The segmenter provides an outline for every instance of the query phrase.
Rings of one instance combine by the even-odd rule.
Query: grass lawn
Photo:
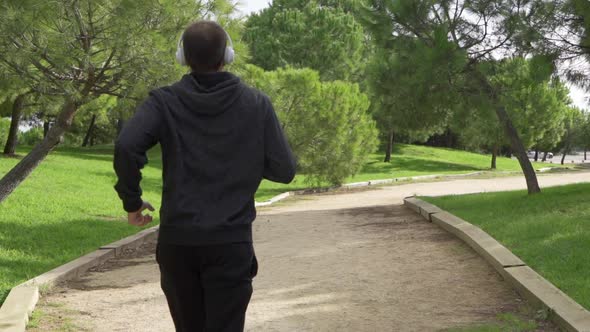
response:
[[[575,184],[566,186],[547,188],[540,194],[530,196],[524,191],[505,192],[439,197],[427,197],[426,200],[480,227],[511,250],[531,267],[587,309],[590,309],[590,234],[590,184]]]
[[[359,174],[347,180],[346,182],[352,182],[422,175],[437,174],[460,174],[485,170],[489,170],[491,161],[491,155],[486,155],[445,148],[436,148],[414,145],[396,144],[392,156],[392,163],[383,163],[384,154],[373,154],[368,162]],[[503,157],[497,159],[497,171],[521,171],[518,161]],[[533,163],[534,168],[547,167],[547,164],[537,163]]]
[[[52,153],[10,197],[0,205],[0,304],[11,287],[62,264],[94,250],[98,247],[132,234],[140,230],[126,224],[121,204],[113,188],[115,177],[112,167],[112,147],[98,147],[90,149],[70,148],[61,148]],[[430,174],[444,174],[465,173],[488,169],[490,157],[466,152],[407,145],[396,145],[392,163],[382,163],[382,155],[373,155],[361,173],[346,182]],[[142,185],[145,199],[158,206],[160,199],[162,165],[159,150],[150,151],[149,165],[144,169]],[[306,188],[304,176],[299,175],[291,185],[274,184],[266,181],[262,184],[256,196],[257,200],[264,200],[285,191]],[[506,158],[498,158],[499,171],[519,170],[517,162]],[[0,177],[17,163],[17,159],[0,157]],[[17,151],[23,155],[29,151],[25,147]]]
[[[497,322],[458,328],[444,330],[444,332],[518,332],[529,332],[536,331],[539,327],[536,321],[528,319],[524,319],[512,313],[504,313],[497,316]]]

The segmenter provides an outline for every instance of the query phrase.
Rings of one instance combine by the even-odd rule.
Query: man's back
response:
[[[143,165],[146,160],[140,153],[144,145],[152,145],[156,142],[161,142],[163,166],[163,190],[161,211],[160,243],[201,245],[251,241],[251,223],[255,219],[254,196],[263,176],[275,181],[288,183],[292,180],[295,170],[294,161],[268,98],[261,93],[241,83],[239,78],[226,72],[185,75],[177,84],[153,91],[121,134],[116,145],[115,166],[124,173],[125,167],[117,167],[118,164],[133,162],[129,156]],[[116,187],[123,199],[133,200],[134,194],[127,195],[128,181],[119,181]],[[133,174],[121,174],[120,179],[133,178]]]

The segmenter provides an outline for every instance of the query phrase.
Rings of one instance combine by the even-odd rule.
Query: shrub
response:
[[[342,183],[346,178],[359,172],[366,159],[377,147],[377,132],[375,124],[367,111],[370,105],[368,97],[361,92],[358,85],[342,81],[322,82],[317,72],[310,69],[294,69],[290,68],[267,72],[253,66],[247,66],[242,76],[247,82],[265,92],[270,98],[298,161],[299,171],[305,173],[309,182],[316,185],[325,182],[337,185]]]
[[[19,135],[18,140],[19,144],[25,145],[27,146],[31,146],[35,145],[43,140],[43,128],[41,127],[34,127],[25,132],[20,132]]]

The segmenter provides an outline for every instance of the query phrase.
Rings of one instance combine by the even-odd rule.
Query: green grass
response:
[[[590,251],[590,184],[575,184],[566,186],[547,188],[540,194],[529,195],[524,191],[520,191],[426,198],[426,200],[480,227],[507,247],[527,264],[587,309],[590,309],[590,259],[588,255]]]
[[[535,331],[538,327],[534,320],[525,320],[511,313],[504,313],[498,315],[498,323],[489,323],[466,327],[450,329],[443,331],[446,332],[524,332]]]
[[[87,149],[73,148],[58,148],[17,189],[7,200],[0,204],[0,303],[4,299],[11,287],[94,250],[100,246],[135,233],[139,229],[126,225],[121,203],[113,189],[115,178],[112,168],[112,146]],[[429,174],[448,174],[472,172],[489,168],[489,156],[450,150],[397,144],[392,163],[382,163],[382,155],[373,155],[360,174],[347,180],[348,182]],[[144,169],[142,185],[145,199],[157,206],[160,200],[162,164],[159,149],[154,149],[149,154],[150,164]],[[288,190],[306,188],[305,177],[299,174],[291,185],[279,185],[264,180],[256,196],[257,200],[264,200]],[[518,163],[503,157],[498,159],[498,168],[503,171],[518,170]],[[0,157],[0,177],[17,163],[17,159]],[[21,148],[18,152],[23,155],[28,152],[28,148]]]
[[[78,312],[74,310],[66,308],[63,303],[38,303],[27,324],[27,331],[40,331],[42,326],[45,332],[48,328],[54,332],[72,332],[86,330],[86,329],[81,328],[74,323],[71,316],[77,314]]]
[[[473,172],[485,170],[489,170],[491,161],[491,156],[444,148],[436,148],[412,145],[401,145],[395,145],[391,163],[383,163],[383,154],[373,154],[368,163],[357,176],[351,178],[346,182],[357,181],[363,181],[375,179],[383,179],[433,174],[456,174]],[[517,161],[502,157],[497,158],[497,166],[499,171],[520,171],[520,167]],[[534,167],[542,167],[547,164],[535,164]]]

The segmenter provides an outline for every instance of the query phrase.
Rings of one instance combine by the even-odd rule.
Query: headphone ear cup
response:
[[[227,46],[225,50],[224,59],[224,64],[228,65],[232,63],[234,60],[235,56],[235,52],[232,46]]]
[[[176,56],[176,60],[179,64],[183,66],[187,65],[184,53],[184,50],[182,45],[179,45],[177,49]]]

